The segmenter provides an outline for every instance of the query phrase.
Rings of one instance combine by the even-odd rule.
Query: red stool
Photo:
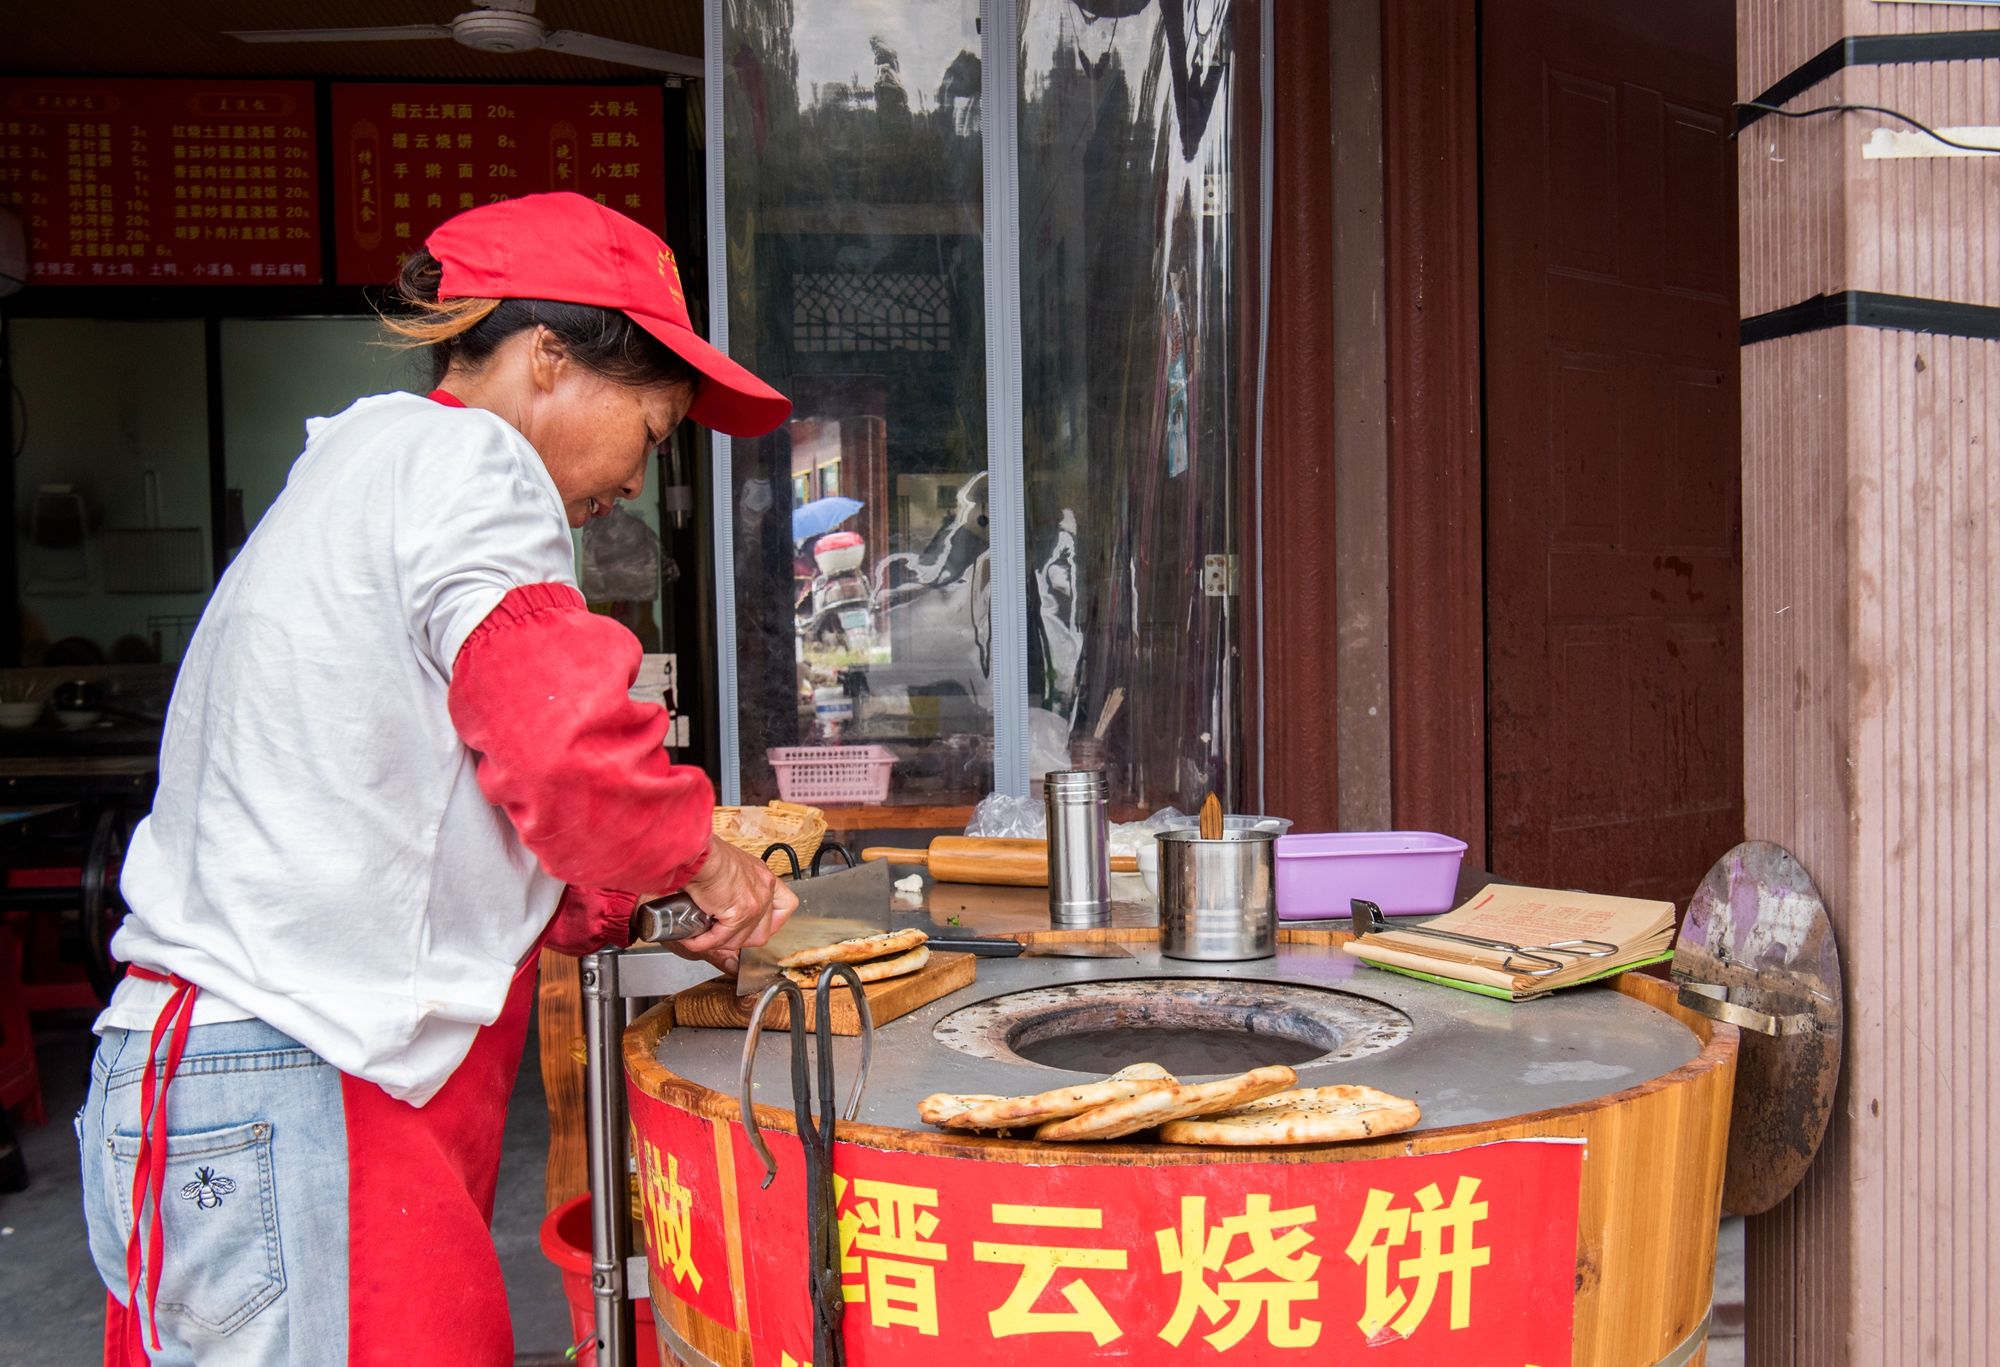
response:
[[[40,1087],[26,998],[21,983],[21,943],[12,925],[0,923],[0,1109],[21,1106],[24,1120],[39,1127],[46,1118]]]

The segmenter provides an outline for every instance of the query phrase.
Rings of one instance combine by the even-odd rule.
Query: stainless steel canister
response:
[[[1047,827],[1049,905],[1052,925],[1061,927],[1109,925],[1110,913],[1108,846],[1108,780],[1104,769],[1051,771],[1044,778]]]
[[[1194,828],[1175,828],[1158,833],[1161,954],[1186,960],[1229,961],[1270,957],[1275,953],[1276,909],[1274,886],[1274,831],[1227,829],[1221,839],[1203,840]]]

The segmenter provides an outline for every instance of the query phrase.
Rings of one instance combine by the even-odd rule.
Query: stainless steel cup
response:
[[[1197,829],[1177,828],[1158,833],[1161,954],[1182,960],[1231,961],[1270,957],[1275,953],[1276,909],[1274,886],[1274,831],[1226,830],[1221,840],[1202,840]]]
[[[1108,844],[1108,779],[1103,769],[1052,771],[1044,779],[1049,869],[1048,887],[1051,922],[1055,927],[1090,927],[1110,924]]]

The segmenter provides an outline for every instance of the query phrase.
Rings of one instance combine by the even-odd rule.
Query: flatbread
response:
[[[986,1103],[1001,1101],[1006,1098],[990,1094],[962,1094],[940,1093],[924,1098],[918,1105],[918,1114],[925,1123],[937,1126],[948,1126],[952,1119],[963,1114],[972,1107]]]
[[[1043,1125],[1035,1132],[1037,1140],[1052,1141],[1116,1139],[1178,1119],[1224,1111],[1290,1087],[1297,1081],[1293,1068],[1270,1065],[1209,1083],[1179,1084],[1094,1108],[1075,1116]]]
[[[929,950],[920,943],[905,953],[850,965],[862,984],[914,973],[928,962]],[[785,969],[786,975],[803,988],[815,988],[823,964],[806,969]],[[841,979],[835,979],[836,988],[841,985]]]
[[[853,938],[827,945],[798,950],[779,959],[777,966],[786,969],[813,967],[834,962],[861,963],[902,953],[925,943],[929,937],[923,929],[908,928],[900,930]]]
[[[1178,1081],[1156,1063],[1133,1064],[1099,1081],[1079,1084],[1026,1096],[987,1098],[946,1119],[934,1122],[953,1129],[998,1130],[1021,1128],[1071,1116],[1107,1104],[1176,1085]]]
[[[1167,1143],[1221,1146],[1267,1146],[1335,1142],[1393,1134],[1413,1128],[1422,1117],[1417,1103],[1366,1086],[1333,1085],[1284,1091],[1222,1113],[1174,1121],[1162,1127],[1160,1139]]]

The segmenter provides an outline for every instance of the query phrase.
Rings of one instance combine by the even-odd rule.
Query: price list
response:
[[[317,147],[312,85],[302,82],[0,79],[0,204],[18,209],[27,230],[30,282],[57,285],[312,284],[321,281]]]
[[[564,190],[587,194],[660,232],[665,222],[665,182],[661,142],[663,103],[658,87],[335,84],[331,98],[336,230],[336,278],[340,284],[382,284],[394,279],[402,261],[441,222],[461,210],[525,194]]]

